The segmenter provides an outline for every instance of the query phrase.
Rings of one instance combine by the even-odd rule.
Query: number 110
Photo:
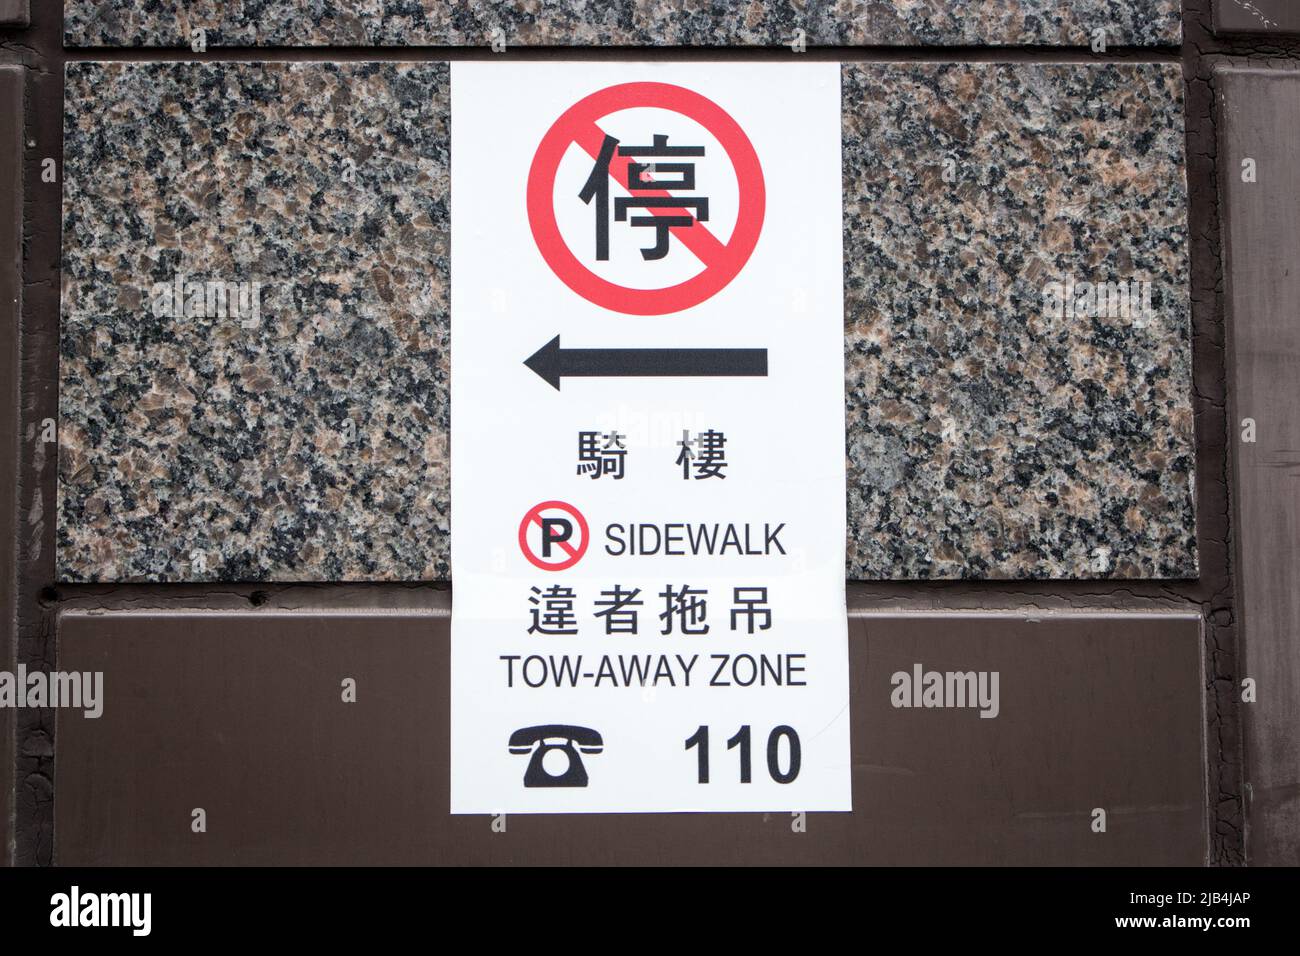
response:
[[[773,729],[768,737],[766,755],[768,773],[775,782],[787,785],[797,778],[801,764],[801,747],[797,732],[789,726],[782,725]],[[752,760],[751,729],[749,725],[743,725],[727,742],[728,750],[739,748],[739,766],[740,783],[747,784],[752,781]],[[694,734],[685,740],[685,749],[698,748],[698,783],[705,784],[710,783],[709,738],[709,728],[702,724]],[[779,747],[783,738],[788,742],[788,767],[785,771],[781,770]]]

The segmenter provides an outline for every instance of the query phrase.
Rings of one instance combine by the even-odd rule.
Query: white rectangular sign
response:
[[[452,811],[456,813],[851,810],[845,561],[845,502],[840,73],[838,64],[453,63],[451,148],[452,474]]]

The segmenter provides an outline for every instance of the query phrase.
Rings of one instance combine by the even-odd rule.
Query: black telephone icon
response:
[[[512,734],[509,741],[509,751],[516,755],[533,754],[524,775],[524,787],[584,787],[588,785],[588,775],[579,753],[598,754],[603,751],[603,740],[599,732],[586,727],[556,724],[522,728]],[[546,766],[548,754],[559,751],[567,758],[567,764],[560,773]],[[558,758],[552,758],[550,762],[555,763]]]

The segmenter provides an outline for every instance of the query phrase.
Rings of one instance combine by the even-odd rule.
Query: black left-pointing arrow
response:
[[[711,348],[689,349],[629,348],[581,349],[562,349],[558,335],[524,361],[525,365],[559,391],[563,377],[763,377],[768,375],[768,349]]]

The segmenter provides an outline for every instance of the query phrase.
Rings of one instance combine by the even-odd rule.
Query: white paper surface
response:
[[[850,810],[849,702],[845,602],[845,477],[839,65],[832,63],[776,64],[487,63],[452,63],[452,675],[452,809],[453,813]],[[560,115],[596,91],[641,81],[682,87],[718,106],[746,135],[763,173],[762,224],[754,250],[735,277],[701,303],[667,314],[627,314],[588,300],[560,278],[539,249],[527,208],[528,177],[540,144]],[[634,193],[610,182],[609,259],[596,261],[595,205],[578,197],[597,162],[575,144],[564,151],[550,191],[556,226],[575,259],[602,280],[638,290],[686,283],[707,268],[675,233],[662,260],[642,257],[657,229],[612,219],[614,200]],[[599,130],[629,145],[704,146],[693,188],[669,193],[709,198],[708,228],[715,243],[728,244],[747,201],[735,165],[716,132],[677,111],[639,105],[596,120]],[[523,362],[558,335],[562,349],[766,349],[769,374],[748,377],[565,376],[558,391]],[[527,559],[519,543],[520,524],[532,508],[560,500],[582,513],[591,536],[581,559],[563,571],[542,570]],[[507,746],[516,730],[567,724],[599,733],[600,750],[578,755],[588,780],[581,786],[525,786],[537,746]],[[610,525],[678,526],[672,548],[689,551],[689,534],[735,526],[741,545],[773,554],[611,555]],[[678,441],[711,430],[725,436],[725,478],[683,478]],[[578,434],[622,434],[624,477],[579,475]],[[664,633],[665,587],[703,589],[708,633]],[[608,634],[594,603],[615,586],[639,589],[638,634]],[[572,589],[577,635],[528,633],[551,587]],[[743,613],[732,630],[735,588],[767,587],[770,628],[749,633]],[[562,781],[570,761],[563,739],[538,761]],[[685,744],[702,727],[709,728],[708,783],[699,783],[700,749]],[[525,537],[534,554],[542,550],[541,529],[529,522]],[[792,734],[798,738],[798,775],[790,776]],[[749,727],[749,744],[727,745],[742,727]],[[749,783],[740,782],[744,750],[749,750]],[[653,678],[642,687],[637,665]]]

